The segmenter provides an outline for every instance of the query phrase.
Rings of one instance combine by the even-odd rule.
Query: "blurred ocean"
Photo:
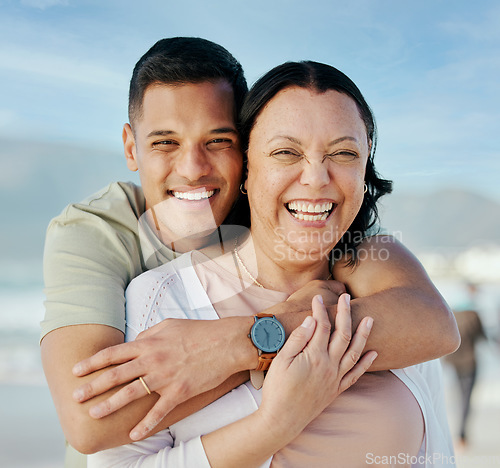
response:
[[[0,466],[12,467],[55,468],[63,466],[64,440],[43,374],[39,351],[39,324],[44,314],[44,297],[40,265],[35,262],[31,264],[3,265],[0,275],[0,414],[2,421],[0,428]],[[500,287],[496,284],[485,284],[480,287],[478,307],[490,340],[479,347],[480,365],[479,381],[474,398],[474,408],[491,415],[493,410],[500,413],[500,345],[494,340],[500,336]],[[441,280],[434,281],[451,307],[458,307],[466,298],[464,285],[456,280]],[[444,374],[452,431],[456,421],[457,395],[451,369],[444,367]],[[34,451],[26,450],[26,447],[32,447]],[[500,432],[500,424],[496,429]]]
[[[12,468],[63,468],[65,442],[42,369],[39,348],[39,325],[44,313],[43,303],[44,299],[40,262],[16,263],[7,264],[3,261],[0,266],[0,412],[2,420],[0,427],[0,466]]]
[[[0,383],[42,385],[45,381],[41,367],[41,363],[39,355],[39,324],[44,315],[42,285],[17,285],[0,285]]]

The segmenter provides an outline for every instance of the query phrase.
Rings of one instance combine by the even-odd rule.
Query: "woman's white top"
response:
[[[318,457],[313,466],[337,466],[341,467],[374,465],[379,466],[403,466],[428,467],[454,466],[453,448],[446,418],[439,360],[392,371],[398,379],[391,378],[391,372],[365,374],[356,384],[335,400],[335,420],[339,419],[339,428],[332,428],[334,436],[326,434],[323,426],[314,433],[314,420],[308,434],[305,428],[303,441],[299,438],[266,462],[263,466],[303,466],[305,452],[301,443],[314,452],[309,460],[313,460],[324,447],[331,445],[332,437],[338,437],[345,451],[336,449],[335,459]],[[96,453],[88,457],[88,468],[107,467],[149,467],[210,468],[201,440],[201,436],[249,415],[257,409],[261,400],[261,392],[246,382],[201,410],[142,441]],[[219,318],[193,266],[192,253],[187,253],[170,262],[143,274],[133,280],[126,291],[127,307],[127,320],[126,341],[132,341],[142,331],[168,318],[215,320]],[[384,427],[396,419],[401,423],[407,419],[416,427],[422,417],[425,430],[420,448],[413,453],[388,452],[391,440],[412,431],[393,429],[390,436],[384,436]],[[352,429],[342,419],[342,408],[358,408],[358,427],[362,426],[364,413],[370,427],[363,430],[381,436],[376,446],[365,445],[362,437],[351,437],[356,445],[344,443],[342,438]],[[397,389],[396,398],[383,410],[384,420],[378,428],[370,412],[378,401],[369,395],[386,385],[389,392],[396,382],[403,382],[407,395],[401,395],[401,388]],[[320,417],[328,418],[328,407]],[[331,418],[326,424],[333,427]],[[386,397],[380,393],[381,401]]]

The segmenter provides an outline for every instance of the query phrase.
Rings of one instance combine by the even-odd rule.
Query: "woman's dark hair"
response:
[[[294,86],[316,90],[320,93],[330,90],[334,90],[349,96],[355,101],[362,119],[366,127],[367,135],[371,143],[371,148],[366,167],[365,181],[367,188],[362,205],[356,217],[346,233],[341,238],[332,252],[332,258],[336,259],[345,258],[350,265],[355,265],[357,258],[357,247],[379,220],[376,203],[380,197],[392,191],[392,182],[381,178],[375,168],[373,160],[376,148],[377,133],[375,120],[372,112],[360,91],[351,79],[334,67],[313,61],[302,62],[287,62],[274,68],[259,79],[252,87],[247,95],[240,114],[239,127],[243,151],[247,151],[251,131],[259,115],[267,104],[277,93],[286,88]]]
[[[233,88],[235,104],[235,114],[239,113],[248,89],[241,64],[223,47],[205,39],[193,37],[175,37],[160,40],[151,47],[139,60],[135,66],[130,83],[129,96],[129,120],[131,124],[142,114],[142,109],[144,94],[147,88],[153,84],[192,84],[223,79],[227,81]]]

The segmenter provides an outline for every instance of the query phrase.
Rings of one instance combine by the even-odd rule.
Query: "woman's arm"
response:
[[[177,466],[246,467],[259,466],[276,452],[294,439],[328,404],[357,380],[371,364],[377,353],[371,352],[359,359],[370,331],[370,320],[364,320],[351,340],[351,321],[348,302],[344,296],[339,307],[335,331],[330,339],[330,324],[324,307],[317,298],[313,302],[313,317],[309,317],[291,336],[272,364],[264,383],[262,404],[257,411],[241,419],[202,436],[202,448],[197,437],[186,441],[178,441],[175,448],[171,433],[165,431],[141,442],[103,452],[93,456],[91,466],[132,466],[136,467],[157,466]],[[230,408],[224,408],[231,414]]]

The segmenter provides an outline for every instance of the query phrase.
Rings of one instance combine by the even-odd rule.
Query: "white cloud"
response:
[[[483,17],[480,21],[474,21],[473,17],[466,20],[461,18],[456,20],[452,20],[441,23],[441,28],[448,33],[464,39],[480,42],[498,41],[500,38],[500,30],[499,26],[500,20],[500,7],[494,5],[491,9],[481,12]]]
[[[18,116],[15,112],[10,109],[0,109],[0,128],[10,126],[14,124],[18,120]]]
[[[24,6],[35,8],[43,10],[55,6],[67,6],[68,4],[68,0],[21,0],[21,4]]]
[[[29,49],[24,47],[14,46],[0,46],[0,69],[8,70],[25,74],[41,76],[57,80],[58,82],[65,81],[72,83],[82,84],[103,87],[115,88],[122,85],[126,88],[129,77],[115,71],[103,65],[78,58],[64,56],[38,50],[34,47]]]

